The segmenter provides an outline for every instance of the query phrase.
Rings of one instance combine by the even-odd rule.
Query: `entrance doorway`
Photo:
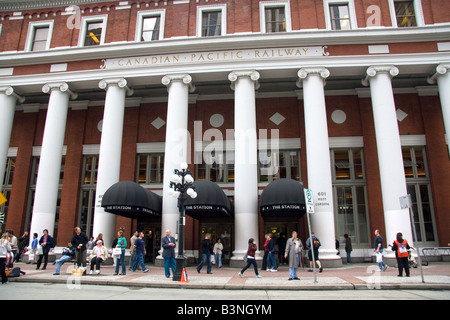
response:
[[[207,233],[211,234],[211,240],[214,245],[220,237],[223,246],[222,259],[222,264],[229,264],[231,256],[233,245],[234,240],[233,233],[233,223],[201,223],[200,228],[200,232],[201,232],[200,236],[199,253],[199,260],[201,257],[201,241]]]
[[[144,262],[154,263],[159,251],[161,248],[161,224],[143,223],[139,223],[137,229],[143,232],[145,236],[144,238],[146,254],[144,258]]]
[[[265,221],[264,226],[264,234],[272,234],[272,238],[275,244],[278,251],[275,256],[277,260],[277,264],[287,263],[286,259],[284,258],[284,254],[286,245],[286,241],[291,237],[293,231],[297,231],[299,234],[298,226],[298,222],[275,222]]]

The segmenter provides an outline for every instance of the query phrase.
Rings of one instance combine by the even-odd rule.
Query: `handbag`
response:
[[[243,259],[247,264],[248,260],[248,254],[246,253],[243,258]]]
[[[122,253],[122,249],[120,248],[113,248],[112,252],[112,256],[116,258],[120,258],[120,257]]]

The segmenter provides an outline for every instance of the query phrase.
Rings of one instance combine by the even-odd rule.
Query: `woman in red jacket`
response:
[[[254,239],[250,237],[249,241],[249,245],[248,250],[246,255],[247,259],[247,265],[239,272],[239,276],[243,278],[243,273],[251,266],[249,265],[253,265],[256,276],[256,278],[261,278],[263,277],[259,275],[257,265],[255,258],[255,253],[257,249],[256,243]],[[245,261],[245,256],[244,259]]]
[[[397,233],[397,240],[394,241],[392,248],[396,255],[398,267],[399,272],[398,277],[402,277],[403,275],[403,269],[405,269],[406,277],[409,277],[410,275],[408,260],[409,253],[408,251],[410,248],[406,240],[403,239],[403,236],[401,232]]]

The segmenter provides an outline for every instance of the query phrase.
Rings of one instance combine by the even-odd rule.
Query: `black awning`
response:
[[[126,217],[131,218],[150,216],[161,216],[162,210],[162,197],[144,188],[135,182],[127,181],[122,181],[113,185],[107,190],[103,196],[101,205],[105,210],[107,212]]]
[[[213,182],[204,180],[198,180],[193,183],[196,192],[198,196],[194,199],[188,197],[185,203],[185,213],[190,216],[197,219],[203,218],[224,217],[233,217],[234,213],[233,205],[219,185]]]
[[[262,192],[260,200],[260,209],[262,217],[275,217],[280,216],[284,217],[288,216],[301,218],[306,212],[304,190],[303,185],[298,181],[290,179],[277,179],[269,184]]]

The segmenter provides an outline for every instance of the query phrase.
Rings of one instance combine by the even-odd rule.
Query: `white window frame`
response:
[[[98,15],[96,16],[91,16],[87,17],[87,16],[82,17],[81,25],[78,42],[78,46],[80,47],[84,47],[85,45],[85,35],[87,27],[87,24],[93,22],[99,22],[101,21],[103,25],[102,28],[101,38],[100,41],[100,45],[103,45],[105,40],[106,31],[107,25],[108,15]]]
[[[50,46],[52,35],[54,23],[53,19],[48,21],[40,21],[30,22],[28,26],[28,30],[27,35],[25,46],[25,51],[29,52],[32,51],[33,43],[36,29],[44,27],[48,27],[49,29],[47,37],[45,50],[51,49],[50,48]]]
[[[202,21],[203,13],[206,12],[217,11],[221,10],[221,36],[223,36],[227,34],[227,5],[225,4],[216,4],[218,5],[197,6],[197,20],[196,33],[197,37],[202,37]]]
[[[416,22],[417,26],[420,27],[425,25],[421,0],[413,0],[415,14]],[[389,7],[391,18],[392,27],[394,28],[398,28],[397,19],[396,15],[395,8],[394,0],[388,0]]]
[[[282,7],[284,6],[286,21],[286,32],[291,32],[292,30],[291,15],[290,5],[290,1],[288,0],[284,0],[282,1],[260,1],[260,32],[263,33],[267,33],[266,31],[265,10],[267,8],[273,8]]]
[[[155,17],[159,16],[160,18],[160,23],[159,40],[160,40],[164,39],[164,32],[165,20],[166,12],[165,8],[160,10],[151,10],[139,11],[137,16],[135,40],[137,42],[146,42],[142,40],[141,40],[143,25],[143,19],[146,18],[151,17]]]
[[[336,31],[332,29],[332,28],[330,12],[330,5],[347,5],[349,10],[350,20],[350,29],[358,29],[356,14],[354,2],[354,0],[324,0],[324,10],[326,26],[326,29]]]

